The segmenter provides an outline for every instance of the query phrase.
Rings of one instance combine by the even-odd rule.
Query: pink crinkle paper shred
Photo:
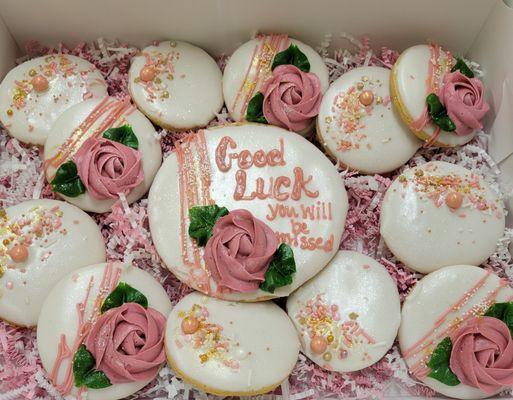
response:
[[[374,365],[359,372],[343,374],[323,370],[301,354],[297,364],[288,380],[272,393],[258,397],[262,399],[291,399],[352,398],[357,399],[384,398],[388,395],[425,398],[436,395],[432,390],[414,381],[408,374],[396,344],[384,358]],[[350,206],[340,248],[355,250],[369,255],[383,264],[395,281],[403,300],[420,276],[410,271],[397,261],[386,247],[379,234],[379,217],[381,205],[386,189],[401,170],[386,176],[366,176],[340,169],[340,174],[347,188]],[[109,259],[130,262],[151,273],[163,286],[174,304],[190,291],[164,267],[155,249],[149,232],[147,210],[147,199],[144,198],[129,206],[123,198],[115,204],[110,213],[93,215],[100,227],[105,240]],[[57,399],[61,397],[49,381],[42,368],[37,349],[35,330],[13,327],[0,321],[0,400],[15,399]],[[4,129],[0,126],[0,206],[7,207],[32,198],[55,198],[42,173],[41,148],[24,145],[8,137]],[[101,72],[107,81],[110,95],[120,98],[128,97],[127,78],[130,59],[140,50],[125,44],[100,39],[93,43],[81,43],[72,49],[61,44],[54,48],[46,48],[34,41],[27,44],[27,55],[20,62],[40,55],[60,53],[77,55],[91,61]],[[318,50],[329,67],[331,82],[352,68],[367,65],[373,65],[391,68],[399,55],[397,51],[384,47],[376,51],[371,49],[369,38],[356,39],[347,34],[340,34],[349,43],[346,49],[330,50],[331,35],[326,36]],[[444,160],[475,170],[500,193],[499,177],[500,172],[486,152],[488,136],[482,132],[472,142],[458,149],[421,149],[405,167],[421,164],[431,160]],[[169,367],[165,366],[154,381],[133,396],[138,399],[166,399],[215,398],[196,391],[176,377]],[[495,253],[485,265],[509,280],[513,277],[511,258],[507,250],[513,233],[507,230]],[[164,154],[171,152],[175,141],[185,134],[158,129]],[[216,125],[230,121],[225,108],[211,124]],[[228,57],[219,57],[219,64],[222,69]]]

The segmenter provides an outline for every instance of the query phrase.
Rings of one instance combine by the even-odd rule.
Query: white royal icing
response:
[[[495,302],[505,302],[513,300],[513,289],[504,281],[494,274],[477,267],[466,265],[458,265],[442,268],[426,276],[417,283],[404,302],[402,309],[402,320],[399,332],[399,341],[402,353],[411,373],[432,389],[447,396],[462,399],[478,399],[490,396],[480,390],[461,383],[455,386],[449,386],[427,376],[431,370],[425,365],[431,357],[432,352],[436,347],[448,334],[461,325],[462,321],[475,315],[481,315]]]
[[[0,215],[0,318],[21,326],[36,326],[42,303],[48,292],[60,279],[72,271],[89,264],[105,261],[105,248],[101,233],[94,221],[85,213],[78,208],[61,201],[46,200],[30,200],[5,209],[5,214]],[[25,260],[17,262],[9,255],[13,248],[19,245],[27,246],[28,256]]]
[[[216,299],[194,292],[183,298],[173,309],[168,319],[166,334],[166,349],[170,363],[183,378],[204,391],[222,395],[234,395],[257,394],[272,390],[288,377],[297,360],[300,345],[293,325],[285,312],[272,302],[254,303],[236,303]],[[200,323],[195,333],[187,334],[182,330],[182,321],[188,317],[196,318]]]
[[[149,217],[152,236],[158,252],[167,266],[178,278],[199,291],[226,299],[255,301],[273,297],[286,296],[321,270],[337,251],[343,229],[348,206],[347,195],[341,178],[332,164],[321,152],[305,139],[280,128],[258,124],[244,124],[227,126],[202,131],[177,146],[177,150],[168,156],[156,177],[149,194]],[[219,291],[214,281],[208,274],[203,258],[203,247],[198,247],[187,231],[189,223],[188,211],[192,206],[212,204],[225,207],[229,210],[246,209],[270,226],[278,235],[280,240],[290,245],[294,253],[297,271],[293,276],[293,284],[277,289],[273,294],[259,290],[249,293],[231,293]],[[253,156],[259,149],[259,154],[282,155],[284,165],[251,166],[245,170],[240,167],[235,156],[241,152],[246,163],[250,152]],[[258,186],[262,186],[261,198],[248,199]],[[222,149],[226,149],[226,158],[221,157]],[[216,154],[221,158],[219,167]],[[302,173],[303,179],[294,176]],[[294,195],[294,185],[297,191]]]
[[[48,295],[43,304],[37,330],[37,344],[43,366],[55,386],[62,385],[73,358],[73,346],[82,344],[77,337],[79,326],[79,315],[77,310],[87,297],[88,287],[91,286],[83,318],[84,323],[99,315],[98,309],[95,310],[95,303],[100,304],[110,292],[110,289],[105,290],[110,282],[111,289],[115,288],[120,281],[126,283],[146,296],[149,306],[167,316],[171,310],[171,303],[163,287],[148,273],[132,265],[117,263],[105,263],[85,267],[68,275],[55,285]],[[77,398],[79,392],[84,400],[114,400],[126,397],[136,392],[148,384],[152,379],[147,380],[116,384],[102,389],[86,389],[85,393],[80,391],[73,385],[69,394]],[[62,336],[64,336],[67,345],[71,351],[69,356],[65,358],[60,365],[55,365]],[[56,381],[52,376],[56,367]]]
[[[427,82],[429,74],[429,66],[432,61],[430,47],[429,45],[416,45],[404,51],[394,65],[392,72],[400,102],[404,106],[406,111],[414,121],[421,117],[426,107],[426,98],[428,94]],[[460,136],[452,132],[441,131],[436,141],[445,146],[456,146],[465,144],[474,138],[475,134]],[[451,71],[444,63],[448,61],[448,53],[442,50],[441,52],[440,63],[442,67],[442,74]],[[431,120],[423,130],[428,136],[432,136],[437,126]]]
[[[152,124],[143,114],[128,103],[124,103],[114,98],[105,98],[103,99],[92,99],[81,103],[66,111],[56,122],[46,143],[44,151],[46,176],[48,181],[52,180],[57,169],[55,166],[70,160],[86,139],[94,135],[100,137],[105,130],[127,124],[131,126],[139,144],[138,150],[141,155],[141,162],[144,175],[143,181],[125,196],[129,204],[141,198],[147,192],[162,161],[162,154],[159,140]],[[117,199],[97,200],[88,191],[74,198],[58,194],[66,200],[87,211],[98,212],[108,212]],[[83,124],[94,115],[95,110],[108,110],[102,114],[86,129],[81,129]],[[57,156],[66,147],[72,148],[65,158]],[[79,138],[72,147],[65,144],[74,138]],[[114,118],[112,122],[106,123],[110,117]]]
[[[128,87],[132,97],[138,108],[150,118],[154,123],[169,129],[188,129],[205,126],[212,120],[223,105],[222,87],[221,83],[222,74],[214,59],[203,50],[186,42],[174,41],[164,41],[155,46],[150,46],[143,49],[142,54],[133,58],[129,73],[129,83]],[[146,66],[153,66],[157,72],[154,79],[150,81],[141,80],[140,76],[141,70]]]
[[[11,70],[5,77],[0,86],[0,120],[7,129],[10,135],[21,141],[40,145],[44,144],[54,122],[64,111],[76,104],[93,97],[103,97],[107,95],[107,89],[106,84],[101,74],[94,65],[83,59],[75,56],[58,54],[40,57],[27,61]],[[48,88],[40,92],[36,91],[31,82],[36,75],[44,77],[48,83]]]
[[[389,172],[401,166],[409,160],[421,145],[420,141],[410,132],[401,119],[391,101],[389,87],[390,72],[387,68],[375,67],[359,67],[344,74],[333,83],[323,97],[318,118],[318,133],[320,142],[324,146],[328,153],[347,166],[365,173],[382,173]],[[359,98],[372,93],[372,103],[363,105]]]
[[[247,102],[261,89],[263,85],[272,74],[271,68],[273,60],[276,54],[287,49],[291,44],[295,44],[307,57],[310,63],[310,72],[316,74],[320,81],[322,94],[327,90],[329,83],[329,75],[327,67],[319,54],[309,46],[297,40],[290,38],[285,35],[262,35],[243,44],[232,54],[224,69],[223,76],[223,92],[225,102],[231,117],[236,121],[245,121]],[[305,134],[312,129],[307,129],[301,134]]]
[[[300,335],[303,352],[316,363],[326,369],[341,372],[357,371],[378,362],[390,348],[394,342],[400,322],[400,302],[397,287],[385,268],[372,258],[353,251],[340,251],[332,260],[325,269],[292,294],[287,301],[287,311]],[[311,347],[312,338],[320,339],[327,346],[325,350],[318,349],[315,353]]]
[[[502,201],[498,197],[481,178],[471,171],[459,166],[443,162],[434,161],[414,168],[406,169],[389,187],[382,203],[380,225],[380,231],[387,245],[397,258],[409,267],[423,273],[428,273],[444,266],[460,264],[478,265],[487,259],[495,250],[497,241],[502,236],[505,226],[505,219]],[[455,192],[460,193],[462,200],[461,206],[455,210],[446,205],[447,196]]]

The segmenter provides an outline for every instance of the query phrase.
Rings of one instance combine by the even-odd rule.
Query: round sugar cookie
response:
[[[422,278],[415,286],[404,302],[402,309],[402,320],[399,332],[399,343],[403,357],[412,375],[434,390],[446,396],[462,399],[476,399],[488,397],[499,392],[500,388],[487,393],[478,388],[461,382],[452,387],[428,375],[433,371],[426,365],[431,359],[433,352],[443,340],[449,337],[453,344],[457,343],[458,331],[466,326],[477,316],[483,315],[493,303],[511,302],[513,298],[513,290],[504,280],[487,270],[467,265],[456,265],[442,268]],[[474,356],[484,360],[487,344],[483,339],[483,353],[480,357],[478,349]],[[486,380],[486,371],[478,373],[478,380]],[[496,350],[489,362],[500,357],[500,351]],[[497,368],[513,369],[513,363]],[[465,367],[464,372],[472,373]],[[483,323],[483,317],[478,324]]]
[[[396,285],[384,267],[373,259],[365,255],[351,251],[339,251],[326,268],[292,294],[287,301],[287,311],[300,335],[302,352],[324,369],[340,372],[350,372],[365,368],[379,361],[393,345],[400,322],[400,300]]]
[[[164,41],[157,45],[153,45],[143,49],[142,54],[133,58],[128,77],[128,87],[133,100],[139,109],[151,119],[154,123],[167,129],[185,130],[205,126],[213,119],[223,106],[222,85],[222,74],[214,59],[203,50],[186,42],[174,41]]]
[[[17,66],[7,74],[0,85],[0,120],[11,136],[24,142],[40,145],[44,144],[54,122],[63,112],[72,106],[92,97],[102,98],[107,95],[107,86],[103,77],[94,65],[83,59],[72,55],[57,54],[32,59]]]
[[[342,179],[333,165],[317,148],[304,138],[277,127],[259,124],[243,124],[213,128],[188,137],[176,146],[176,150],[167,157],[156,177],[149,194],[149,219],[151,232],[157,251],[169,269],[181,280],[193,288],[214,297],[239,301],[257,301],[286,296],[320,271],[329,261],[338,249],[348,208],[347,196]],[[266,246],[276,246],[281,242],[291,247],[297,271],[291,275],[292,283],[276,288],[273,293],[259,289],[258,283],[262,283],[255,274],[266,272],[269,267],[268,256],[277,247],[269,248],[262,245],[264,239],[237,234],[234,238],[243,238],[241,242],[226,243],[236,260],[237,268],[230,261],[217,263],[222,279],[204,262],[205,249],[189,233],[190,220],[189,211],[192,207],[216,204],[247,219],[248,212],[256,218],[257,231],[266,233]],[[235,282],[236,286],[224,285],[228,281]],[[248,291],[247,285],[257,287]],[[265,255],[258,252],[265,247]],[[199,218],[197,223],[205,223]]]
[[[130,264],[112,263],[104,263],[84,267],[65,277],[51,290],[43,304],[37,331],[37,343],[41,360],[51,382],[62,395],[77,398],[81,395],[89,400],[114,400],[124,398],[138,391],[154,379],[165,360],[164,340],[166,317],[171,310],[171,303],[163,287],[148,273]],[[82,354],[86,351],[90,353],[94,363],[98,361],[101,348],[105,351],[101,362],[92,366],[105,375],[110,382],[110,386],[98,388],[76,387],[77,381],[71,365],[77,350]],[[122,303],[121,299],[141,299],[141,295],[146,300],[147,308],[135,303]],[[117,374],[131,374],[129,380],[119,381]],[[96,343],[97,350],[88,343]],[[115,345],[111,341],[113,337],[117,338]],[[115,291],[121,295],[109,295]],[[137,292],[137,296],[126,296]]]
[[[272,390],[288,377],[298,359],[300,344],[292,323],[284,311],[272,302],[254,303],[238,303],[216,299],[194,292],[182,299],[173,309],[168,318],[165,343],[169,363],[175,372],[187,382],[205,392],[223,396],[246,396],[262,394]]]
[[[364,173],[377,174],[389,172],[405,164],[414,154],[421,145],[420,141],[411,134],[401,119],[391,101],[389,89],[390,70],[380,67],[359,67],[344,74],[333,83],[323,97],[317,122],[317,132],[320,143],[331,156],[350,168],[355,169]]]
[[[46,177],[50,183],[54,180],[59,167],[71,160],[76,166],[78,175],[85,186],[85,192],[75,197],[67,196],[53,189],[67,201],[76,205],[84,210],[94,212],[107,212],[119,198],[117,193],[125,190],[126,200],[131,203],[139,199],[147,192],[162,161],[162,154],[159,140],[152,124],[141,112],[127,102],[123,102],[112,97],[106,97],[102,99],[91,99],[78,104],[61,115],[54,125],[45,145],[44,162]],[[126,145],[114,140],[105,141],[104,134],[108,129],[129,126],[136,138],[137,150],[128,146],[133,140]],[[86,144],[82,151],[83,157],[77,158],[77,152]],[[88,143],[92,140],[97,143],[89,148]],[[85,184],[86,176],[89,181]]]
[[[407,169],[391,184],[386,193],[382,204],[380,220],[380,232],[388,247],[397,258],[413,270],[423,273],[428,273],[445,266],[459,264],[480,265],[495,251],[497,240],[504,234],[505,218],[502,201],[477,174],[460,166],[440,161],[433,161],[414,168]]]
[[[89,264],[106,261],[105,247],[102,235],[95,222],[80,209],[65,202],[45,199],[26,201],[5,209],[0,209],[0,319],[21,326],[36,326],[42,303],[48,292],[60,279],[72,271]]]
[[[454,132],[449,132],[441,130],[437,136],[437,127],[430,118],[427,112],[426,97],[431,93],[438,93],[439,88],[443,87],[443,80],[445,75],[450,72],[455,62],[450,52],[437,45],[416,45],[405,50],[393,66],[390,82],[391,97],[405,123],[414,134],[431,145],[445,147],[452,147],[462,145],[473,139],[476,132],[464,135],[459,135]]]
[[[319,78],[321,94],[325,92],[329,85],[329,75],[327,67],[319,54],[311,47],[295,39],[290,38],[286,35],[271,34],[273,35],[260,35],[240,46],[231,56],[224,69],[223,76],[223,91],[225,103],[232,118],[236,121],[245,121],[248,104],[255,94],[259,92],[267,81],[272,77],[273,73],[271,69],[275,56],[279,53],[288,49],[290,45],[295,45],[307,58],[310,64],[309,72],[315,74]],[[312,124],[298,133],[305,135],[311,131],[315,120],[312,120]]]

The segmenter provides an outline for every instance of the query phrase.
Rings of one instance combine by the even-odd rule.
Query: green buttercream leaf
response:
[[[212,231],[215,224],[218,219],[228,214],[229,212],[227,208],[218,206],[214,204],[215,205],[201,206],[196,206],[189,209],[190,224],[188,231],[189,235],[196,240],[199,246],[205,246],[212,235]]]
[[[73,358],[73,372],[75,384],[76,387],[81,387],[85,385],[87,388],[101,389],[112,385],[105,373],[101,371],[95,370],[95,360],[91,353],[87,349],[83,343],[78,349]]]
[[[447,111],[440,101],[439,97],[436,94],[432,93],[427,96],[426,100],[428,111],[434,123],[444,131],[449,132],[455,131],[456,127],[454,123],[447,114]]]
[[[452,343],[450,338],[446,336],[438,345],[434,351],[429,362],[427,364],[431,371],[428,376],[441,382],[449,386],[455,386],[461,383],[458,378],[450,369],[450,357],[452,349]]]
[[[102,135],[104,138],[118,142],[124,145],[132,148],[137,150],[139,145],[137,137],[134,133],[131,125],[125,125],[115,128],[111,128],[105,131]]]
[[[485,316],[496,318],[502,321],[507,325],[510,330],[512,337],[513,335],[513,302],[507,302],[505,303],[496,303],[491,306],[487,310],[484,315]]]
[[[475,74],[474,73],[468,66],[462,58],[456,57],[457,62],[455,64],[452,68],[451,71],[452,72],[459,70],[461,73],[469,78],[474,78]]]
[[[308,59],[306,55],[299,49],[297,45],[291,44],[287,49],[281,52],[277,53],[273,61],[271,68],[273,70],[280,65],[294,65],[299,69],[304,72],[310,72],[310,64]]]
[[[293,251],[288,245],[281,243],[273,257],[265,274],[265,280],[261,283],[260,288],[264,291],[274,293],[275,289],[284,286],[291,284],[293,280],[292,276],[296,271],[296,266]]]
[[[125,303],[136,303],[141,305],[142,307],[147,308],[148,306],[148,301],[145,295],[136,289],[127,284],[128,283],[120,282],[117,286],[105,299],[102,305],[101,310],[101,314],[110,309],[118,307]]]
[[[250,101],[247,108],[246,113],[246,120],[250,122],[254,122],[266,124],[268,123],[263,113],[263,104],[264,96],[262,92],[257,92]]]
[[[70,160],[60,165],[56,172],[54,179],[50,183],[53,191],[57,192],[69,197],[76,197],[82,194],[86,191],[85,187],[78,175],[76,164]]]

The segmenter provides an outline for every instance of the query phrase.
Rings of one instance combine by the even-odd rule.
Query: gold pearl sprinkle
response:
[[[376,99],[376,103],[378,104],[382,104],[383,100],[381,96],[377,96]]]
[[[175,77],[171,74],[168,74],[167,77],[168,80],[173,80],[174,78]]]
[[[363,76],[362,79],[363,82],[366,82],[370,79],[366,76]]]
[[[331,361],[332,357],[332,354],[328,352],[323,355],[323,359],[328,362]]]
[[[173,48],[177,46],[177,43],[175,41],[171,41],[170,43],[170,47],[174,47]]]
[[[134,83],[139,83],[140,82],[140,78],[138,77],[137,76],[134,80]]]
[[[164,91],[163,93],[162,91],[162,98],[169,98],[169,93],[168,91]]]
[[[8,116],[12,116],[13,114],[13,110],[11,109],[7,109],[6,113]]]
[[[30,69],[29,72],[29,76],[34,77],[36,74],[37,76],[37,71],[34,69]]]
[[[353,312],[352,311],[349,315],[349,317],[352,321],[353,320],[357,319],[359,315],[357,313]]]
[[[356,87],[357,87],[358,90],[362,90],[364,88],[364,84],[362,82],[358,82]]]
[[[208,355],[206,354],[202,354],[199,356],[200,358],[201,363],[204,363],[208,361]]]
[[[6,246],[10,243],[10,240],[8,239],[4,239],[3,241],[3,245]]]
[[[332,343],[334,339],[334,336],[332,335],[328,335],[327,338],[328,343]]]
[[[162,82],[161,78],[157,77],[156,76],[155,80],[154,80],[156,84],[160,84]]]

